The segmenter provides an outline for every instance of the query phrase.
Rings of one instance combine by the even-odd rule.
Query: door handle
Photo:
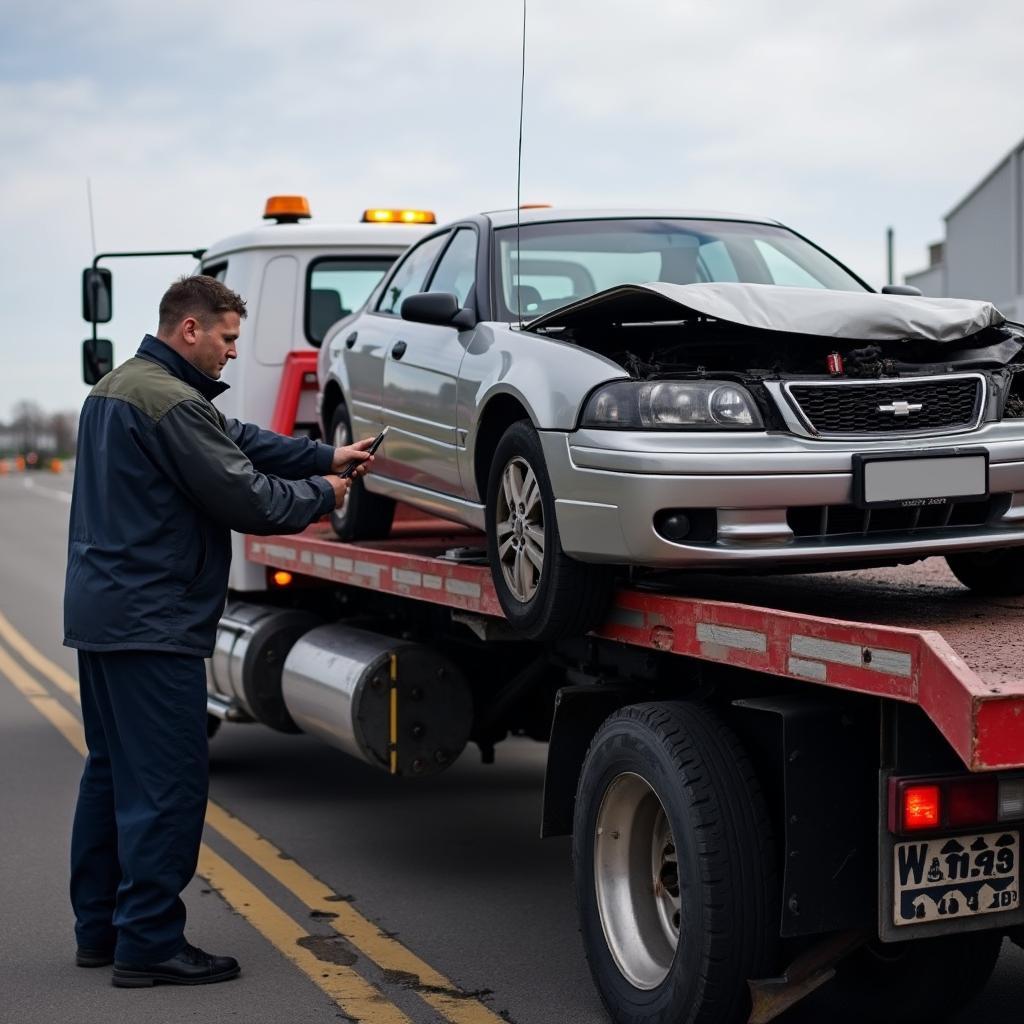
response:
[[[351,349],[354,345],[357,340],[358,332],[354,331],[345,338],[345,344],[346,348]]]
[[[407,350],[407,344],[403,339],[395,343],[391,351],[392,357],[399,361]]]

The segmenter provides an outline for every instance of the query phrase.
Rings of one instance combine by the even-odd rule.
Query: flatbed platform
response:
[[[805,682],[919,704],[973,772],[1024,765],[1024,598],[985,599],[972,595],[957,582],[939,558],[912,566],[814,575],[763,577],[693,575],[653,578],[618,590],[608,618],[596,635],[624,643],[747,668]],[[247,537],[247,555],[252,561],[312,577],[440,604],[468,613],[502,616],[486,562],[458,560],[486,547],[483,536],[439,520],[399,521],[388,541],[341,543],[326,526],[315,526],[299,536]]]

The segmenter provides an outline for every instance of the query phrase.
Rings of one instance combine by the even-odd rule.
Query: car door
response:
[[[451,495],[463,495],[458,462],[456,399],[458,372],[473,331],[400,320],[395,326],[394,341],[385,358],[382,403],[383,420],[391,427],[386,446],[389,457],[381,472],[406,483]],[[471,227],[456,228],[423,290],[454,293],[464,306],[472,293],[476,271],[477,232]]]
[[[354,436],[358,438],[377,433],[388,421],[383,415],[381,405],[384,371],[387,358],[402,326],[398,311],[404,298],[422,290],[431,269],[449,237],[448,232],[429,237],[410,249],[397,264],[369,309],[333,340],[332,345],[344,359],[348,384],[347,397]],[[384,447],[377,456],[375,471],[383,475],[389,475]]]

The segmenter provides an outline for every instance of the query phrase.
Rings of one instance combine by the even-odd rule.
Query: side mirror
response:
[[[82,275],[82,314],[85,321],[91,323],[108,323],[112,318],[112,272],[105,268],[86,268]]]
[[[86,339],[82,346],[82,371],[83,381],[88,385],[93,386],[113,368],[113,344],[109,339]]]
[[[921,290],[914,286],[900,285],[886,285],[881,288],[881,294],[912,296],[922,296]]]
[[[476,318],[471,309],[461,307],[457,296],[451,293],[437,292],[424,292],[411,295],[403,301],[401,308],[402,319],[414,322],[454,327],[460,330],[466,330],[476,325]]]

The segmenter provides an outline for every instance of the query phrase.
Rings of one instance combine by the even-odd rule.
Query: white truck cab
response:
[[[222,379],[232,387],[216,401],[224,415],[288,433],[316,434],[316,352],[332,324],[360,308],[393,261],[436,222],[430,210],[367,208],[360,223],[311,223],[310,205],[304,196],[271,196],[266,203],[263,225],[215,242],[204,250],[190,251],[200,260],[195,272],[215,276],[247,301],[248,317],[242,322],[237,358],[226,365]],[[99,261],[119,256],[172,255],[164,253],[100,253],[83,276],[84,318],[94,324],[108,322],[111,305],[111,274]],[[267,589],[266,569],[246,561],[243,538],[235,533],[229,587],[235,591],[261,591]],[[95,325],[92,345],[87,340],[83,367],[93,366],[95,380],[110,368],[109,341],[106,358],[96,359]]]

